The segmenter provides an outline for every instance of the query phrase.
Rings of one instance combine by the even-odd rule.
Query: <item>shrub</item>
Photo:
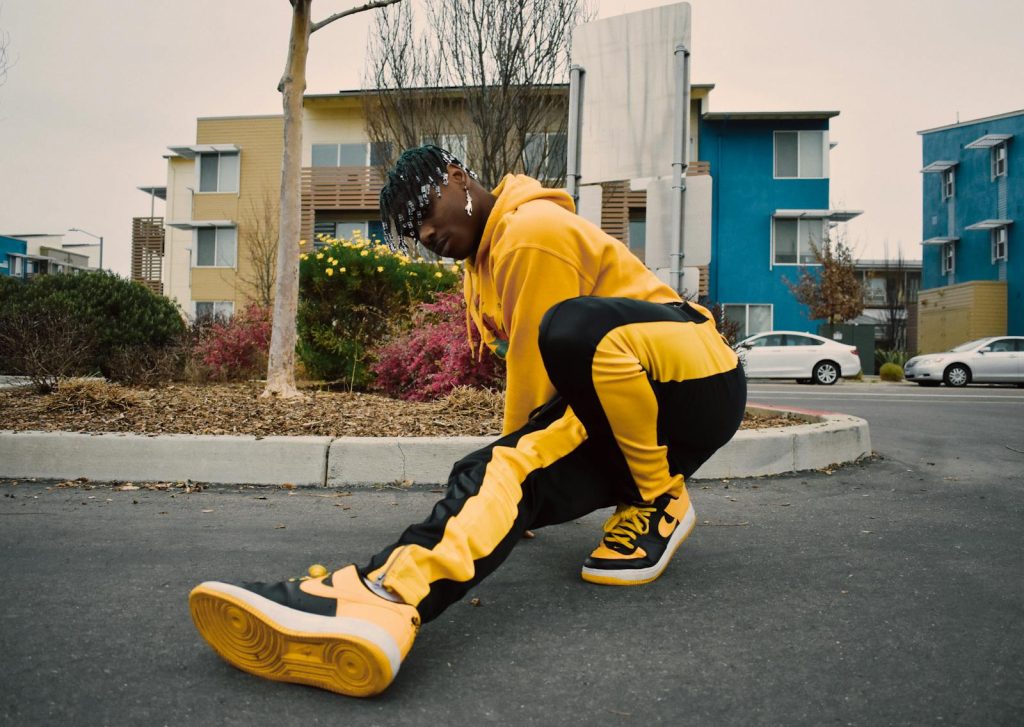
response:
[[[458,387],[503,388],[505,371],[504,362],[488,352],[478,359],[479,339],[474,335],[471,345],[467,337],[465,302],[460,292],[438,293],[434,302],[421,304],[414,315],[411,329],[395,337],[375,351],[377,360],[371,367],[378,388],[388,394],[405,400],[422,401],[444,397]]]
[[[897,350],[876,349],[874,353],[876,369],[880,370],[883,365],[887,363],[898,364],[902,369],[909,357],[905,351]]]
[[[251,303],[243,312],[228,320],[214,318],[201,320],[193,325],[195,341],[192,350],[193,360],[206,370],[199,373],[199,378],[215,378],[219,380],[244,380],[260,376],[266,369],[272,325],[272,314],[270,308]]]
[[[185,325],[175,304],[138,283],[101,271],[91,271],[70,275],[38,275],[27,281],[6,281],[0,290],[0,330],[4,331],[0,354],[9,367],[52,388],[61,376],[98,373],[115,380],[131,379],[137,372],[152,367],[153,361],[178,345]]]
[[[898,382],[904,379],[903,369],[898,363],[886,362],[880,368],[879,375],[881,380]]]
[[[350,240],[319,239],[324,246],[314,252],[302,255],[300,265],[300,299],[298,311],[298,353],[301,361],[312,376],[330,381],[344,381],[349,388],[364,389],[370,384],[369,350],[391,333],[408,327],[415,304],[431,300],[435,293],[452,289],[458,284],[458,268],[422,261],[415,261],[378,243],[361,239],[357,236]]]

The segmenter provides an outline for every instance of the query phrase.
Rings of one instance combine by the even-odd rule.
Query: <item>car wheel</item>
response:
[[[947,386],[956,387],[962,387],[969,383],[971,376],[970,371],[964,364],[953,364],[946,368],[943,379]]]
[[[831,361],[826,360],[816,364],[813,370],[812,379],[814,383],[824,385],[833,385],[840,377],[840,371],[838,365]]]

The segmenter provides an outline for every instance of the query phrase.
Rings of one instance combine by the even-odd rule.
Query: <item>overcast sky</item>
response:
[[[105,237],[105,264],[126,275],[129,270],[131,217],[149,214],[149,200],[136,186],[166,184],[165,147],[194,142],[197,116],[280,113],[280,98],[276,90],[286,52],[290,7],[286,0],[0,0],[0,32],[7,35],[12,66],[0,91],[0,233],[60,232],[75,226]],[[848,237],[861,257],[877,258],[901,245],[905,257],[920,258],[921,222],[921,130],[1024,108],[1024,2],[1018,0],[691,0],[693,19],[692,82],[717,84],[711,96],[711,110],[840,110],[841,116],[832,120],[831,207],[866,211],[848,226]],[[369,15],[341,20],[312,36],[308,92],[323,93],[360,87]],[[599,0],[599,18],[668,3],[663,0]],[[315,19],[359,3],[355,0],[315,0]],[[91,239],[71,232],[66,240],[87,242]]]

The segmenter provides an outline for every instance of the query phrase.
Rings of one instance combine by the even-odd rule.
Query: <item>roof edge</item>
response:
[[[922,135],[968,126],[980,123],[989,122],[1006,118],[1011,118],[1020,115],[1024,115],[1024,109],[1018,110],[956,123],[917,131],[917,135]]]

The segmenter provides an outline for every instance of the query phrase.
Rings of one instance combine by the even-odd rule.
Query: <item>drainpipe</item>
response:
[[[673,238],[670,255],[670,273],[676,292],[683,293],[684,242],[683,229],[685,218],[686,171],[688,164],[689,113],[690,99],[689,52],[685,45],[678,44],[674,51],[676,94],[675,119],[677,131],[674,139],[672,169],[673,195],[672,234]],[[691,291],[694,295],[699,291]]]
[[[573,63],[570,67],[569,102],[569,115],[567,133],[567,164],[566,185],[568,193],[572,196],[574,206],[578,207],[579,195],[580,165],[581,110],[585,69]]]

